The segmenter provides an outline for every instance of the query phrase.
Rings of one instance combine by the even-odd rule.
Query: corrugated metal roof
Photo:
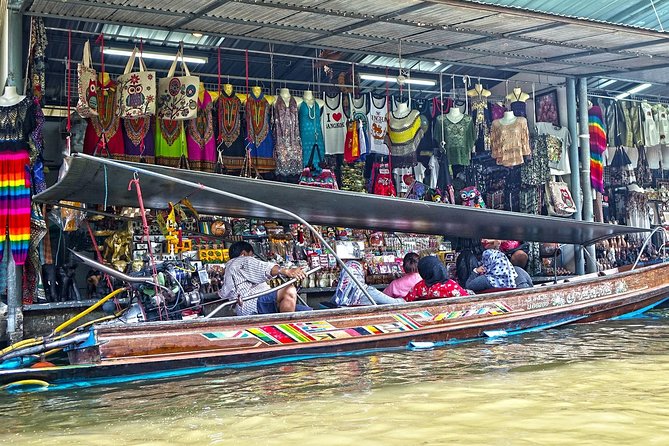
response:
[[[397,19],[403,21],[433,25],[443,26],[453,25],[481,18],[481,12],[468,9],[454,8],[443,7],[445,5],[433,5],[419,10],[405,13],[398,15]],[[493,13],[484,13],[483,16],[493,15]]]
[[[236,19],[246,21],[251,21],[261,23],[274,23],[296,13],[295,11],[260,5],[231,2],[224,4],[207,14],[209,17],[216,17]]]
[[[320,37],[321,34],[307,32],[288,29],[284,30],[280,29],[264,28],[259,28],[246,34],[247,37],[263,39],[271,39],[280,42],[298,42],[312,39]]]
[[[623,28],[541,14],[525,14],[519,10],[501,8],[490,2],[482,6],[469,1],[449,0],[227,0],[90,0],[28,0],[29,13],[46,16],[59,23],[62,16],[69,19],[62,28],[84,27],[78,19],[89,21],[90,28],[98,30],[101,23],[129,24],[121,28],[154,29],[116,39],[112,30],[110,38],[132,46],[148,34],[153,46],[173,46],[177,38],[195,45],[220,45],[220,38],[225,37],[224,46],[267,49],[268,42],[287,43],[282,50],[292,54],[296,52],[313,55],[322,48],[330,50],[333,58],[355,61],[369,55],[386,57],[388,66],[397,65],[400,40],[406,67],[421,60],[467,65],[454,67],[448,72],[482,72],[499,79],[511,76],[516,72],[586,75],[600,72],[626,79],[644,79],[643,68],[669,67],[669,53],[665,48],[669,38],[657,32]],[[308,64],[285,64],[277,64],[278,71],[300,79],[313,77]],[[225,67],[232,73],[244,73],[243,59],[238,58]],[[205,40],[195,43],[189,32],[202,32],[208,35]],[[217,71],[214,62],[200,68],[206,72]],[[251,68],[261,77],[266,66]],[[58,47],[56,58],[64,59],[62,47]],[[668,80],[655,75],[658,82],[667,85]],[[622,4],[615,0],[605,0],[616,7]],[[62,32],[55,37],[66,41]]]
[[[349,34],[360,35],[374,37],[381,37],[391,39],[402,39],[429,31],[428,29],[416,26],[385,22],[378,22],[356,28],[348,33]]]
[[[549,13],[569,17],[595,20],[613,24],[617,24],[655,30],[669,29],[669,2],[661,0],[650,1],[646,0],[618,0],[594,1],[572,0],[463,0],[468,2],[518,8],[531,11]]]
[[[330,31],[355,24],[360,23],[362,19],[332,15],[328,15],[309,12],[300,12],[277,21],[278,24],[296,26],[313,29]]]
[[[319,4],[314,8],[324,10],[337,11],[355,13],[361,14],[365,16],[372,17],[392,13],[407,7],[420,4],[423,0],[394,0],[390,1],[368,0],[331,0]]]

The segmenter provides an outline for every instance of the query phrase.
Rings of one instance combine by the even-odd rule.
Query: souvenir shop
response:
[[[24,267],[20,278],[24,305],[95,299],[112,287],[99,271],[79,271],[68,250],[84,251],[124,272],[144,271],[150,257],[176,265],[170,272],[196,301],[199,289],[214,293],[222,278],[229,242],[249,239],[262,257],[323,268],[301,285],[307,290],[331,292],[339,274],[334,259],[299,224],[202,214],[185,198],[162,211],[106,206],[87,207],[81,203],[39,204],[28,200],[56,180],[57,168],[45,174],[46,153],[80,153],[124,161],[160,165],[212,174],[243,176],[292,184],[506,211],[571,218],[585,209],[578,197],[592,197],[594,221],[648,228],[666,223],[669,216],[669,151],[665,136],[669,130],[668,108],[662,97],[608,94],[602,87],[587,95],[587,131],[568,124],[566,81],[512,79],[424,70],[403,71],[401,51],[398,68],[381,68],[381,81],[365,82],[359,71],[374,68],[362,62],[328,61],[325,50],[310,61],[312,82],[275,77],[279,67],[273,52],[199,46],[216,65],[209,73],[196,73],[183,44],[174,48],[168,64],[157,67],[147,55],[153,48],[142,40],[131,40],[127,55],[111,64],[113,35],[74,32],[77,45],[72,45],[73,31],[53,28],[48,35],[58,35],[57,44],[49,41],[44,19],[32,15],[23,21],[29,38],[24,90],[9,82],[0,101],[0,121],[3,180],[10,183],[3,201],[9,211],[8,248],[3,260]],[[341,257],[365,260],[368,283],[382,286],[400,273],[401,257],[409,251],[437,253],[452,268],[459,249],[477,244],[448,233],[443,236],[385,233],[368,228],[319,227]],[[555,254],[556,247],[531,243],[527,268],[533,276],[574,274],[574,263]],[[634,262],[643,240],[628,236],[596,245],[598,270]],[[51,73],[46,69],[51,45],[66,45],[68,54],[58,78],[61,101],[57,108],[44,99]],[[579,178],[579,139],[589,155],[589,185]],[[266,74],[251,73],[248,61],[260,53],[270,56]],[[62,139],[43,136],[44,124],[59,128]],[[231,57],[243,64],[243,70],[233,75],[226,71]],[[426,77],[429,87],[416,87],[412,77]],[[573,185],[593,190],[587,195]],[[149,230],[149,245],[141,234]]]

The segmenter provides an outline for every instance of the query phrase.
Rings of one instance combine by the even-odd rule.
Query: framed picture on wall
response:
[[[548,92],[537,94],[535,98],[536,122],[549,122],[556,126],[560,126],[557,90],[553,90]]]

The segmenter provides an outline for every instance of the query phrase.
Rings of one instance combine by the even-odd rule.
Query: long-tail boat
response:
[[[607,270],[530,288],[445,299],[419,301],[405,304],[342,308],[292,313],[124,324],[100,323],[64,334],[57,330],[50,336],[0,352],[0,385],[28,384],[58,388],[189,374],[218,368],[252,366],[330,355],[361,354],[379,349],[428,348],[478,339],[505,336],[562,326],[640,314],[669,299],[669,264],[663,262],[655,265]],[[395,231],[548,242],[586,246],[608,237],[649,231],[638,228],[487,210],[275,183],[258,180],[122,162],[77,155],[68,159],[69,171],[57,184],[35,197],[39,201],[56,204],[60,200],[136,207],[137,196],[127,189],[129,181],[141,176],[144,205],[157,210],[186,196],[197,209],[212,214],[263,218],[306,223],[368,228]],[[32,368],[23,365],[27,357],[62,347],[68,351],[69,365]]]

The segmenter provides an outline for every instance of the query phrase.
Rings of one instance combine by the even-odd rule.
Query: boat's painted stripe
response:
[[[277,341],[281,344],[290,344],[299,342],[294,339],[279,329],[279,326],[263,326],[259,328],[261,329],[264,333]]]
[[[260,340],[265,343],[269,345],[275,345],[279,343],[278,341],[270,336],[266,333],[260,328],[251,328],[247,329],[247,331]]]
[[[282,324],[277,327],[290,336],[298,342],[307,342],[314,341],[314,338],[310,335],[302,330],[294,324]]]
[[[396,320],[414,330],[421,328],[422,327],[413,320],[406,314],[396,314],[392,316],[396,319]]]
[[[637,317],[642,314],[665,302],[665,301],[669,300],[669,296],[659,301],[638,310],[632,312],[626,313],[622,315],[611,318],[611,320],[622,320]]]

